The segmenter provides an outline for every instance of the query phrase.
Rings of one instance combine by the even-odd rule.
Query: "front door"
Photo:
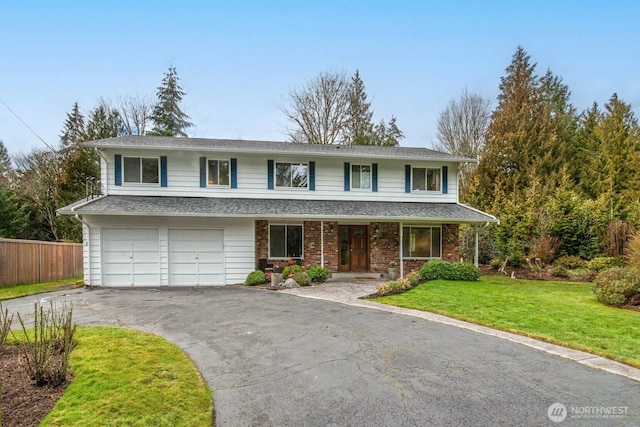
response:
[[[339,225],[340,253],[340,260],[339,271],[350,272],[368,272],[368,267],[369,256],[368,247],[368,225]]]

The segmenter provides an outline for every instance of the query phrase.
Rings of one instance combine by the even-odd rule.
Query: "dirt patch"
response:
[[[22,427],[31,426],[38,426],[45,417],[52,409],[59,398],[63,395],[69,380],[62,385],[54,388],[49,386],[39,387],[28,376],[26,371],[20,363],[20,355],[17,346],[5,346],[0,349],[0,379],[2,383],[2,394],[0,398],[0,402],[2,409],[2,427],[9,427],[18,426]]]

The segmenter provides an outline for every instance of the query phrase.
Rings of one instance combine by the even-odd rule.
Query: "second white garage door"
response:
[[[224,235],[223,230],[211,229],[169,229],[169,273],[170,277],[169,284],[173,286],[208,286],[225,284],[224,269]]]

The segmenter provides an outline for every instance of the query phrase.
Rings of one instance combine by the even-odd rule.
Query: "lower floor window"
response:
[[[302,258],[303,238],[302,225],[277,225],[273,224],[269,226],[269,258]]]
[[[428,227],[408,226],[403,228],[403,258],[441,258],[441,227]]]

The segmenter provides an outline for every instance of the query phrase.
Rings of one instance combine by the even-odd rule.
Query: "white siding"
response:
[[[224,233],[224,246],[225,282],[220,285],[227,284],[242,283],[248,274],[255,269],[255,243],[254,220],[250,219],[185,218],[177,217],[164,218],[158,217],[128,217],[86,216],[85,221],[90,225],[91,229],[86,231],[90,232],[91,252],[90,261],[85,260],[85,277],[89,277],[92,285],[99,286],[103,285],[102,258],[102,242],[101,235],[104,228],[129,228],[133,230],[141,228],[157,228],[159,232],[160,272],[160,281],[159,286],[169,286],[169,229],[221,229]]]
[[[267,158],[263,155],[192,152],[129,150],[116,151],[106,150],[103,156],[109,161],[103,174],[110,195],[141,195],[164,196],[274,198],[329,200],[368,200],[436,202],[457,202],[457,164],[417,161],[351,159],[347,157],[343,159],[322,157],[281,155]],[[124,183],[120,186],[115,186],[114,175],[114,153],[126,156],[158,157],[167,155],[167,178],[168,186],[164,188],[157,184],[136,184]],[[316,162],[316,190],[284,188],[267,190],[267,159],[288,162]],[[440,168],[448,165],[448,194],[421,192],[405,193],[405,164],[409,164],[414,167]],[[237,172],[238,188],[214,187],[200,188],[199,163],[200,156],[210,159],[224,159],[237,158]],[[367,190],[358,190],[344,191],[344,162],[355,164],[365,164],[378,163],[378,193]]]

